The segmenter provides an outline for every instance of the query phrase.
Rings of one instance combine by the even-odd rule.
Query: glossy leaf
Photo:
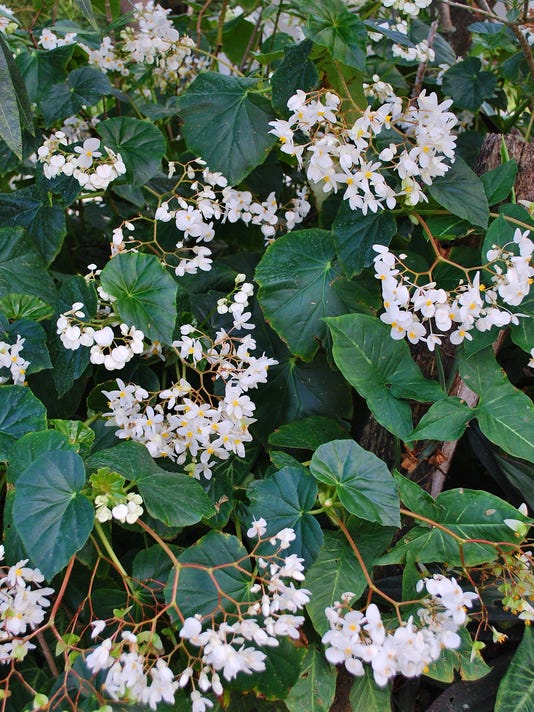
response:
[[[351,437],[347,430],[342,427],[336,420],[322,416],[310,416],[310,417],[285,424],[281,426],[269,436],[269,444],[278,447],[296,449],[315,450],[321,445],[332,440],[347,438]]]
[[[0,409],[0,460],[8,459],[9,448],[17,439],[30,432],[46,429],[46,412],[43,405],[26,386],[14,385],[4,385],[1,390]]]
[[[485,173],[480,176],[482,182],[490,205],[494,205],[506,199],[514,186],[518,168],[516,160],[508,160],[496,168]]]
[[[381,211],[364,215],[359,211],[352,210],[347,201],[343,201],[336,216],[332,229],[336,251],[347,277],[352,277],[371,265],[376,254],[372,248],[373,244],[389,245],[392,238],[396,231],[396,222],[393,216],[387,211]]]
[[[426,440],[450,441],[459,439],[464,432],[470,420],[475,417],[476,411],[468,406],[461,399],[454,397],[448,397],[434,403],[421,419],[416,427],[408,437],[407,441]]]
[[[40,569],[48,581],[66,566],[70,559],[86,542],[92,530],[94,522],[94,506],[80,491],[85,483],[85,471],[82,459],[76,453],[68,451],[58,451],[44,454],[31,464],[17,480],[13,513],[15,526],[33,564]]]
[[[302,660],[304,656],[304,649],[288,638],[282,638],[278,646],[259,648],[265,655],[265,670],[247,675],[238,675],[232,687],[245,691],[252,690],[260,696],[268,700],[278,700],[285,699],[289,692],[298,679]]]
[[[95,105],[103,96],[112,93],[112,88],[107,76],[95,67],[85,66],[74,70],[69,74],[65,82],[55,83],[41,100],[40,105],[47,125],[50,126],[57,121],[77,113],[82,107]]]
[[[115,117],[103,121],[98,125],[97,130],[105,146],[120,154],[127,171],[125,178],[131,186],[141,186],[145,184],[159,171],[162,159],[166,150],[166,142],[162,133],[152,122],[130,117]]]
[[[259,284],[258,299],[265,315],[266,320],[288,345],[292,353],[307,361],[313,358],[326,334],[326,327],[322,320],[326,317],[345,313],[349,310],[339,289],[342,281],[339,271],[333,264],[335,250],[331,234],[325,230],[312,229],[292,232],[277,239],[267,250],[256,269],[256,280]]]
[[[226,176],[231,185],[236,185],[254,168],[263,163],[276,139],[270,132],[269,122],[275,118],[269,103],[257,90],[259,86],[257,80],[220,75],[213,72],[205,72],[196,77],[180,99],[179,112],[183,122],[182,132],[189,150],[206,161],[211,170],[220,171]]]
[[[446,649],[442,651],[438,660],[430,664],[425,674],[430,678],[442,682],[452,683],[456,676],[455,672],[459,672],[462,680],[471,681],[479,679],[488,674],[492,669],[486,664],[481,655],[479,650],[473,648],[473,641],[469,632],[465,627],[461,627],[458,631],[461,641],[460,647],[456,649]]]
[[[467,165],[461,158],[456,157],[455,161],[444,176],[436,178],[427,190],[437,203],[448,210],[454,215],[466,220],[476,226],[486,229],[489,218],[489,207],[484,188],[480,179]]]
[[[267,522],[267,530],[265,536],[272,536],[287,526],[295,531],[296,537],[285,554],[296,554],[304,559],[306,566],[310,566],[316,558],[323,541],[322,530],[316,518],[308,512],[314,508],[317,495],[317,483],[304,469],[293,467],[284,467],[272,476],[264,480],[253,482],[247,492],[250,502],[250,515],[257,520],[263,517]],[[265,544],[266,553],[272,551],[270,544]]]
[[[176,312],[176,302],[177,284],[156,256],[137,253],[126,253],[118,255],[106,265],[101,274],[101,283],[106,292],[116,298],[115,305],[121,318],[130,326],[134,325],[150,339],[159,341],[164,344],[172,344]]]
[[[235,611],[234,601],[240,602],[252,599],[249,589],[251,566],[247,551],[235,536],[216,531],[211,531],[187,549],[180,555],[179,560],[182,565],[179,572],[171,571],[165,590],[166,603],[175,603],[185,618],[197,614],[204,616],[212,615],[217,616],[221,610],[228,611]],[[173,619],[177,620],[177,613],[171,609],[169,613]]]
[[[476,410],[476,415],[480,428],[487,438],[499,446],[510,455],[534,462],[534,406],[527,396],[512,385],[495,360],[492,348],[488,347],[469,358],[462,358],[460,365],[460,374],[470,388],[481,397]]]
[[[3,37],[4,36],[0,36],[0,136],[14,153],[21,159],[22,157],[22,130],[17,99],[17,95],[11,75],[9,57],[11,51],[7,46]]]
[[[389,712],[391,709],[391,684],[384,687],[379,687],[374,680],[372,669],[368,665],[364,665],[365,672],[362,677],[355,677],[350,692],[350,702],[352,710],[359,710],[367,712]]]
[[[53,315],[53,310],[51,306],[46,304],[42,299],[30,295],[8,294],[0,299],[0,310],[9,320],[14,321],[20,319],[31,319],[35,321],[40,321]]]
[[[296,683],[291,689],[285,703],[290,712],[328,712],[333,702],[335,693],[337,673],[337,669],[326,661],[323,650],[311,642],[305,655],[299,677]]]
[[[30,432],[20,438],[11,448],[7,473],[8,482],[14,484],[23,472],[38,458],[45,453],[61,450],[71,450],[73,449],[64,435],[54,430],[43,430],[38,432]]]
[[[355,68],[361,71],[365,71],[367,36],[365,26],[358,16],[347,9],[341,0],[329,0],[325,2],[318,0],[314,0],[302,4],[308,18],[305,30],[306,36],[316,44],[327,48],[333,59]]]
[[[307,92],[314,88],[318,81],[318,71],[314,63],[308,58],[313,44],[310,40],[305,40],[299,44],[285,48],[284,58],[271,77],[271,82],[273,98],[273,106],[283,117],[288,116],[289,112],[287,105],[288,100],[300,89]]]
[[[376,318],[359,314],[349,314],[339,317],[325,320],[331,332],[333,341],[333,356],[336,364],[346,379],[365,399],[376,420],[394,434],[406,440],[412,429],[412,421],[411,410],[406,398],[426,401],[437,400],[445,396],[437,383],[424,378],[412,359],[408,345],[403,341],[396,341],[390,338],[390,329]]]
[[[372,453],[364,449],[352,440],[335,440],[320,446],[313,455],[310,465],[310,471],[317,480],[335,488],[336,494],[346,510],[364,520],[381,523],[385,526],[400,526],[399,498],[394,480],[385,463]]]
[[[410,510],[415,513],[434,519],[441,516],[443,509],[430,494],[419,485],[413,481],[405,477],[395,470],[393,474],[398,489],[401,502]]]
[[[512,710],[516,712],[534,712],[534,678],[532,674],[534,663],[534,634],[531,627],[525,626],[522,640],[499,686],[495,707],[495,712],[508,712]]]

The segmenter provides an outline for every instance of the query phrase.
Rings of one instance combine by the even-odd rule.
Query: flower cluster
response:
[[[450,99],[439,104],[436,93],[421,92],[415,103],[403,108],[401,99],[392,93],[377,109],[368,107],[351,127],[346,127],[338,122],[337,110],[340,103],[339,97],[332,92],[307,94],[299,89],[287,104],[292,114],[288,120],[277,120],[270,122],[271,132],[281,140],[281,151],[297,158],[299,165],[305,164],[307,179],[314,184],[320,184],[324,193],[344,189],[343,197],[353,210],[359,209],[365,214],[387,207],[394,208],[398,197],[402,195],[409,206],[427,200],[422,185],[430,185],[435,177],[442,176],[450,169],[444,158],[454,161],[455,138],[450,132],[457,122],[455,116],[446,110],[453,104]],[[395,129],[396,140],[380,151],[375,146],[376,139],[384,130]],[[298,130],[311,137],[307,144],[295,144]],[[394,177],[391,185],[391,173]]]
[[[304,220],[310,209],[305,190],[299,189],[287,205],[283,206],[278,203],[274,191],[262,202],[255,201],[251,192],[239,190],[229,186],[226,178],[219,172],[211,172],[202,160],[196,159],[195,163],[202,167],[201,177],[197,178],[193,164],[187,167],[186,174],[191,182],[191,196],[187,199],[178,196],[173,202],[177,205],[171,209],[168,201],[163,202],[155,213],[155,219],[165,222],[174,221],[185,240],[190,239],[197,243],[211,241],[215,235],[213,227],[215,221],[234,223],[241,221],[247,225],[258,225],[267,241],[274,238],[278,229],[283,228],[289,231]],[[192,269],[210,269],[200,263],[212,253],[206,248],[202,248],[202,252],[193,246],[194,258],[185,257],[177,268],[177,274],[182,274],[186,271],[192,273]],[[184,248],[184,242],[180,241],[177,245],[178,250]]]
[[[517,307],[528,294],[534,273],[532,262],[534,244],[529,237],[529,232],[516,229],[512,245],[495,246],[486,253],[488,262],[484,271],[489,275],[491,284],[487,287],[481,283],[481,273],[477,270],[473,279],[465,283],[461,282],[454,291],[448,292],[440,288],[432,281],[422,285],[417,285],[417,275],[404,265],[405,255],[396,256],[381,244],[373,246],[377,254],[374,260],[375,276],[381,281],[382,295],[385,310],[380,319],[390,326],[392,338],[399,340],[406,337],[411,343],[425,342],[430,350],[441,344],[445,332],[450,332],[449,341],[456,346],[466,340],[472,340],[471,330],[486,331],[494,326],[503,327],[510,323],[518,324],[518,315],[500,304],[499,300],[510,307]]]
[[[26,373],[30,362],[24,359],[21,355],[25,341],[20,335],[17,335],[15,345],[0,341],[0,369],[5,369],[9,370],[11,379],[15,385],[25,385],[26,381]],[[9,379],[9,376],[0,375],[0,384],[6,383]]]
[[[218,381],[224,383],[224,394],[216,396],[201,388],[196,388],[185,376],[168,388],[151,395],[142,387],[117,380],[118,390],[103,393],[108,399],[110,411],[103,415],[110,418],[108,425],[117,428],[116,437],[143,442],[153,457],[168,457],[182,465],[188,461],[187,468],[193,476],[211,478],[214,459],[226,460],[232,454],[244,457],[245,443],[253,440],[248,428],[253,422],[254,403],[246,393],[267,380],[267,368],[277,362],[263,355],[259,358],[251,355],[256,345],[252,336],[236,337],[221,329],[214,341],[191,325],[183,325],[181,329],[181,338],[172,344],[182,363],[196,371],[202,366],[203,381]],[[248,323],[249,313],[237,310],[233,314],[234,324],[239,321],[239,327],[252,327]],[[244,302],[232,302],[244,308]]]
[[[74,32],[66,33],[63,38],[57,36],[52,30],[45,28],[42,32],[38,44],[47,50],[51,50],[76,43],[77,33]]]
[[[55,591],[51,588],[37,586],[45,580],[40,571],[26,566],[28,559],[17,562],[13,567],[1,567],[2,575],[0,579],[0,664],[24,659],[28,651],[36,647],[24,635],[41,624],[45,616],[45,610],[50,604],[48,598]],[[0,548],[0,562],[4,557],[4,549],[3,544]]]
[[[108,370],[121,370],[135,355],[143,353],[145,349],[143,332],[135,327],[113,320],[110,325],[106,325],[96,329],[92,326],[84,323],[85,314],[82,310],[84,306],[82,302],[77,302],[72,305],[71,309],[64,313],[57,319],[56,330],[64,347],[70,350],[77,350],[81,346],[90,347],[90,360],[92,364],[102,365]],[[119,327],[120,336],[116,334],[112,327]],[[100,295],[109,298],[100,290]]]
[[[432,0],[382,0],[382,5],[387,8],[392,8],[400,13],[411,17],[415,17],[419,14],[420,10],[425,9],[430,6]]]
[[[61,174],[74,177],[83,188],[90,191],[101,191],[106,190],[110,183],[120,176],[126,174],[126,168],[120,155],[113,152],[110,148],[101,146],[101,141],[96,138],[86,138],[81,146],[74,146],[73,152],[64,131],[57,131],[49,138],[45,140],[43,144],[38,150],[38,160],[42,163],[45,176],[49,179],[55,178]],[[101,148],[106,151],[107,157],[103,156]]]
[[[375,681],[380,686],[385,686],[398,672],[407,677],[414,677],[423,673],[429,664],[437,660],[443,649],[454,649],[460,647],[461,641],[457,631],[467,620],[466,608],[471,608],[474,600],[478,598],[477,594],[463,591],[455,579],[439,575],[419,581],[418,591],[425,589],[431,597],[421,601],[423,607],[417,612],[417,621],[411,615],[408,620],[391,631],[387,630],[378,607],[371,603],[364,613],[350,608],[349,602],[352,597],[350,593],[343,594],[343,601],[325,610],[331,629],[323,636],[322,641],[327,647],[325,654],[328,661],[334,664],[343,663],[348,671],[355,676],[363,676],[365,662],[371,665]]]
[[[134,524],[144,511],[142,506],[143,502],[142,497],[136,493],[129,493],[125,496],[118,497],[109,493],[104,495],[97,495],[95,499],[95,505],[96,509],[95,516],[98,521],[102,523],[114,519],[122,523]]]
[[[96,50],[84,45],[80,45],[88,54],[90,63],[104,72],[118,72],[127,77],[131,71],[135,71],[135,65],[149,65],[151,69],[151,77],[159,89],[164,90],[169,86],[175,86],[191,74],[191,51],[194,46],[193,40],[187,36],[181,36],[168,17],[171,11],[151,1],[134,4],[131,25],[121,33],[121,42],[116,45],[109,36],[104,37],[102,42]]]

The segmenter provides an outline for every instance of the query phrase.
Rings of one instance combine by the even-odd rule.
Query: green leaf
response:
[[[245,19],[245,15],[241,14],[224,23],[222,37],[222,48],[225,54],[235,66],[239,66],[246,52],[249,47],[249,43],[253,41],[254,24]]]
[[[443,492],[436,498],[436,503],[443,508],[440,515],[434,517],[434,521],[444,526],[460,537],[499,543],[508,542],[512,545],[516,545],[517,541],[512,530],[504,523],[504,519],[516,519],[522,521],[527,521],[514,506],[487,492],[462,488]],[[462,558],[458,542],[453,537],[442,530],[428,525],[417,525],[407,532],[393,550],[381,558],[380,565],[404,562],[408,555],[413,555],[415,561],[426,563],[433,562],[446,562],[450,565],[457,566],[473,566],[495,560],[498,555],[497,549],[490,544],[468,543],[463,546],[464,559]]]
[[[31,239],[23,229],[19,227],[0,228],[0,296],[5,296],[9,294],[19,294],[30,295],[38,297],[48,304],[55,304],[56,294],[53,281],[46,271],[43,263]]]
[[[463,434],[470,420],[476,416],[476,410],[471,408],[460,399],[455,397],[448,397],[434,403],[421,419],[417,426],[407,438],[408,443],[418,440],[428,440],[451,441],[459,439]]]
[[[32,49],[20,52],[16,59],[26,86],[30,102],[36,102],[45,97],[53,84],[66,77],[66,67],[74,52],[74,45],[69,45],[51,50]]]
[[[46,428],[46,412],[44,406],[32,393],[28,387],[16,385],[2,385],[0,391],[1,395],[0,404],[0,460],[7,460],[10,447],[17,439],[29,432],[42,430]]]
[[[311,416],[281,426],[269,436],[269,444],[278,447],[296,449],[315,450],[321,445],[332,440],[347,438],[351,437],[347,430],[335,420],[321,416]]]
[[[103,121],[99,123],[96,130],[102,139],[103,144],[121,155],[127,171],[126,178],[131,186],[141,186],[145,184],[159,171],[162,159],[166,150],[166,142],[162,133],[152,122],[129,117],[115,117]]]
[[[306,566],[310,566],[315,559],[323,542],[322,530],[317,520],[308,512],[314,507],[317,495],[317,485],[314,479],[301,468],[285,467],[267,479],[253,482],[247,492],[250,502],[250,514],[257,520],[262,517],[267,520],[267,530],[265,536],[270,537],[286,527],[294,529],[296,537],[285,554],[296,554],[305,560]],[[265,551],[269,552],[273,549],[270,544],[265,544]]]
[[[217,616],[223,611],[235,611],[234,601],[241,602],[252,600],[249,592],[251,564],[246,550],[235,536],[216,531],[211,531],[192,546],[188,548],[180,555],[179,560],[182,565],[179,571],[171,571],[165,590],[165,598],[168,604],[175,603],[184,618],[198,614],[202,616]],[[176,621],[178,617],[177,612],[171,609],[168,614]]]
[[[299,679],[291,689],[285,703],[290,712],[328,712],[334,700],[337,674],[337,669],[326,661],[323,650],[315,645],[310,644],[305,654]]]
[[[51,317],[53,313],[52,307],[44,303],[44,301],[35,296],[16,294],[8,294],[0,299],[0,310],[8,320],[31,319],[38,321]]]
[[[288,116],[289,112],[287,105],[288,100],[300,89],[307,92],[314,88],[318,82],[318,71],[314,63],[308,58],[313,44],[310,40],[305,40],[299,44],[284,49],[284,58],[271,77],[272,95],[272,101],[274,109],[283,116]]]
[[[365,71],[366,57],[367,33],[365,26],[356,14],[348,11],[341,0],[329,0],[325,3],[321,0],[310,0],[302,4],[308,19],[305,29],[305,35],[316,44],[327,48],[333,59],[355,68],[361,71]]]
[[[489,216],[489,206],[482,182],[461,158],[457,157],[449,170],[444,176],[436,178],[428,189],[430,194],[438,204],[447,209],[454,215],[466,220],[476,226],[486,229],[488,224]]]
[[[288,345],[292,353],[309,362],[313,358],[326,334],[326,327],[322,318],[345,313],[349,310],[339,289],[344,282],[337,268],[333,265],[335,250],[331,233],[318,229],[293,231],[281,237],[268,247],[256,270],[256,280],[259,285],[258,298],[267,321]]]
[[[266,655],[265,662],[265,670],[261,672],[256,672],[249,675],[238,675],[232,687],[245,691],[253,690],[261,699],[274,700],[285,699],[289,692],[298,679],[305,650],[288,638],[282,638],[279,645],[274,647],[259,647],[260,651]]]
[[[445,94],[451,96],[457,107],[474,112],[478,110],[484,101],[492,96],[497,86],[498,79],[496,75],[491,72],[483,70],[481,60],[477,57],[466,57],[455,64],[446,71],[443,76],[443,90]]]
[[[461,679],[470,681],[479,679],[491,672],[491,668],[484,662],[479,650],[473,649],[473,641],[467,629],[463,627],[458,630],[461,641],[460,647],[456,649],[446,649],[442,650],[439,658],[429,665],[425,675],[430,678],[442,682],[450,683],[454,681],[456,671],[460,672]]]
[[[33,186],[28,188],[23,188],[12,193],[0,194],[0,226],[20,226],[26,229],[33,240],[41,257],[46,264],[50,264],[61,248],[66,232],[65,212],[63,207],[51,203],[49,194]]]
[[[49,453],[45,453],[32,463],[17,480],[13,513],[14,523],[32,563],[39,568],[48,581],[66,566],[72,556],[83,547],[92,530],[94,521],[94,509],[92,503],[80,492],[85,483],[85,471],[82,459],[76,453],[68,451],[57,451]]]
[[[22,130],[16,91],[14,86],[11,71],[12,56],[10,63],[9,55],[12,53],[2,36],[0,36],[0,136],[19,159],[22,159]]]
[[[100,31],[97,23],[95,18],[94,11],[92,5],[91,0],[75,0],[77,4],[85,18],[94,29],[98,32]]]
[[[462,357],[459,366],[461,376],[469,387],[481,397],[475,412],[480,428],[486,437],[511,455],[534,462],[534,406],[530,398],[513,386],[495,360],[492,348],[489,347],[468,358]]]
[[[316,631],[322,635],[330,628],[325,613],[325,608],[331,606],[336,600],[340,600],[342,594],[348,591],[352,592],[357,600],[364,593],[368,585],[362,570],[347,540],[341,532],[325,531],[323,545],[316,560],[306,575],[306,586],[312,593],[307,609]],[[391,540],[394,530],[386,527],[351,517],[348,522],[348,527],[352,536],[355,540],[367,568],[371,569]]]
[[[365,710],[365,712],[388,712],[391,708],[391,684],[384,687],[379,687],[374,680],[373,673],[370,667],[366,665],[364,668],[365,671],[363,677],[356,677],[352,684],[350,692],[350,702],[352,710]]]
[[[398,471],[394,470],[393,475],[398,488],[401,502],[409,509],[413,512],[427,517],[433,519],[441,516],[442,508],[438,505],[433,497],[415,482],[400,474]]]
[[[7,473],[8,482],[14,484],[20,476],[29,466],[43,454],[59,450],[69,450],[73,449],[63,434],[53,430],[43,430],[39,432],[30,432],[20,438],[11,448]]]
[[[176,316],[176,301],[177,285],[174,278],[165,270],[157,256],[138,253],[124,253],[116,256],[103,268],[101,275],[101,283],[106,292],[117,299],[114,304],[122,320],[129,325],[134,325],[150,339],[159,341],[164,344],[172,344]]]
[[[349,314],[341,317],[325,319],[333,337],[333,356],[336,364],[344,376],[365,399],[376,420],[394,434],[405,441],[412,430],[412,419],[410,405],[404,398],[420,400],[436,400],[445,396],[437,383],[424,378],[412,359],[408,345],[403,341],[396,341],[391,338],[389,328],[374,317],[358,314]]]
[[[380,523],[386,526],[400,526],[400,505],[395,482],[385,463],[372,453],[364,449],[352,440],[335,440],[320,446],[313,455],[310,465],[310,471],[317,480],[335,488],[337,496],[347,511],[365,520]]]
[[[525,626],[523,638],[512,659],[510,665],[500,683],[495,704],[495,712],[534,712],[534,678],[532,672],[534,665],[534,632],[530,626]]]
[[[384,211],[364,215],[359,211],[352,210],[347,201],[343,201],[339,209],[332,227],[336,252],[343,266],[346,276],[350,278],[359,273],[366,267],[371,265],[376,254],[372,248],[373,244],[378,244],[388,246],[396,231],[396,222],[391,213]]]
[[[183,121],[182,132],[188,148],[206,161],[211,170],[220,171],[226,176],[231,185],[236,185],[256,167],[264,162],[270,149],[277,140],[270,132],[269,121],[275,118],[269,103],[258,91],[259,87],[257,80],[226,76],[213,72],[207,72],[197,76],[180,99],[180,115]]]
[[[73,70],[67,77],[66,81],[53,84],[47,93],[40,101],[40,106],[47,126],[51,126],[56,122],[77,113],[85,106],[94,106],[105,95],[112,93],[112,88],[107,76],[98,69],[90,66],[86,66]]]
[[[66,437],[70,445],[74,451],[84,456],[89,453],[95,439],[95,432],[81,421],[77,420],[51,419],[48,425],[59,432]]]
[[[509,160],[494,169],[486,172],[480,176],[488,201],[489,205],[494,205],[506,199],[514,186],[518,168],[517,164],[515,160]]]

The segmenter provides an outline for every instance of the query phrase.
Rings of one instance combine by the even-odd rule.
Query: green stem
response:
[[[123,577],[128,587],[133,594],[134,592],[131,586],[130,577],[122,565],[114,551],[106,535],[100,522],[95,519],[95,529],[111,561],[112,561],[116,568]]]

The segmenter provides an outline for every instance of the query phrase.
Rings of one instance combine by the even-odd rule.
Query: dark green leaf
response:
[[[346,313],[349,309],[338,289],[344,281],[337,268],[332,265],[336,253],[331,233],[317,228],[292,232],[279,238],[268,249],[256,268],[256,280],[259,285],[258,298],[267,321],[288,345],[292,353],[307,361],[313,358],[326,334],[326,325],[322,322],[323,317]]]
[[[2,385],[1,389],[0,410],[0,460],[7,460],[10,447],[16,440],[27,433],[46,429],[46,412],[44,406],[32,393],[28,387],[16,385]]]
[[[176,312],[176,302],[177,284],[156,256],[137,253],[124,253],[116,256],[106,265],[101,274],[101,283],[106,292],[116,298],[115,305],[121,318],[129,325],[134,325],[149,338],[167,344],[172,343]]]
[[[500,684],[495,705],[495,712],[534,712],[534,677],[532,673],[534,665],[534,633],[530,626],[525,626],[523,638]]]
[[[404,398],[428,400],[436,400],[444,396],[437,383],[425,379],[412,359],[408,345],[403,341],[396,341],[391,338],[389,328],[374,317],[358,314],[351,314],[325,320],[332,334],[334,360],[345,377],[366,400],[376,420],[393,433],[405,440],[412,429],[412,419],[410,406]]]
[[[302,5],[308,19],[305,29],[305,35],[316,44],[327,48],[333,59],[355,68],[361,71],[365,71],[367,36],[365,26],[356,14],[348,11],[341,0],[330,0],[326,2],[319,0],[310,0]]]
[[[251,675],[239,675],[232,686],[238,689],[255,691],[262,699],[273,700],[285,699],[290,689],[298,679],[304,652],[303,647],[298,647],[288,638],[282,638],[279,645],[275,647],[264,647],[259,649],[266,655],[265,664],[265,670]]]
[[[335,693],[337,672],[336,668],[328,663],[324,656],[324,651],[315,645],[310,644],[304,658],[299,678],[297,682],[291,689],[285,703],[290,712],[328,712],[333,702]]]
[[[461,158],[457,157],[450,169],[444,176],[436,178],[428,189],[430,194],[438,204],[449,210],[452,214],[466,220],[476,226],[486,229],[489,218],[489,206],[482,182]]]
[[[443,649],[438,660],[430,664],[425,674],[430,678],[442,682],[446,682],[450,683],[454,681],[456,671],[460,672],[461,679],[470,681],[478,679],[488,674],[492,670],[484,661],[479,650],[473,649],[473,641],[467,629],[464,626],[457,631],[462,641],[460,647],[456,649]]]
[[[187,549],[180,555],[179,560],[182,565],[179,571],[171,570],[165,591],[166,603],[175,603],[185,618],[197,614],[203,616],[216,615],[221,611],[235,611],[234,601],[241,602],[251,600],[249,592],[251,564],[246,550],[235,536],[212,530],[195,544]],[[178,618],[176,612],[171,609],[169,613],[174,620]]]
[[[46,335],[42,327],[34,321],[24,319],[12,322],[5,330],[2,337],[10,343],[15,343],[17,335],[21,336],[25,340],[21,354],[24,359],[31,362],[27,369],[28,375],[52,367],[46,343]]]
[[[265,536],[271,537],[281,530],[287,527],[294,529],[296,537],[287,550],[287,554],[296,554],[305,560],[306,566],[310,566],[316,558],[323,541],[321,527],[313,515],[309,514],[309,510],[313,509],[317,495],[317,485],[314,479],[301,468],[285,467],[267,479],[253,482],[247,492],[250,502],[250,514],[257,520],[262,517],[267,520],[267,531]],[[271,544],[265,544],[266,551],[272,551]]]
[[[490,98],[496,89],[498,80],[496,74],[483,70],[481,60],[477,57],[466,57],[455,64],[446,71],[443,76],[443,90],[445,94],[451,96],[457,106],[463,109],[475,112],[486,99]]]
[[[8,482],[14,484],[22,473],[39,457],[45,453],[60,450],[69,450],[73,449],[63,434],[53,430],[43,430],[39,432],[30,432],[20,438],[11,448],[7,473]]]
[[[56,296],[53,281],[45,270],[44,265],[32,241],[25,231],[19,227],[13,228],[0,228],[0,296],[15,294],[23,294],[36,296],[49,304],[55,304]]]
[[[273,106],[277,112],[284,116],[288,116],[287,102],[298,90],[309,91],[317,85],[318,79],[318,72],[316,66],[308,57],[313,43],[308,39],[299,44],[285,48],[285,55],[283,60],[271,77],[271,82],[273,99],[272,100]]]
[[[517,164],[515,160],[509,160],[496,168],[485,173],[480,176],[488,201],[489,205],[494,205],[506,199],[514,186],[518,168]]]
[[[66,77],[66,67],[73,53],[74,45],[69,45],[51,50],[33,49],[21,52],[16,59],[25,82],[30,102],[36,102],[45,97],[53,84]]]
[[[352,210],[347,201],[343,201],[332,226],[332,231],[337,255],[341,261],[346,276],[350,278],[359,273],[366,267],[371,265],[376,254],[372,248],[375,243],[388,246],[396,231],[396,222],[391,213],[384,211],[364,215],[359,211]]]
[[[373,673],[369,666],[364,666],[365,672],[363,676],[355,678],[351,687],[350,694],[350,699],[351,709],[357,711],[359,710],[367,712],[389,712],[391,709],[391,686],[379,687],[374,680]]]
[[[107,76],[98,69],[90,66],[86,66],[74,70],[69,74],[66,81],[53,84],[45,96],[41,98],[40,105],[47,126],[51,126],[57,121],[78,113],[82,107],[95,105],[103,96],[112,93],[112,88]]]
[[[415,513],[434,519],[441,515],[442,509],[436,502],[432,496],[416,483],[405,477],[395,470],[393,475],[398,488],[401,502],[409,509]]]
[[[32,463],[17,480],[13,513],[14,523],[32,563],[40,569],[45,577],[49,580],[66,566],[70,559],[86,542],[92,530],[94,521],[94,509],[92,503],[80,492],[85,483],[85,471],[82,459],[76,453],[68,451],[56,451],[49,453],[45,453]]]
[[[320,446],[313,455],[310,465],[310,471],[317,480],[335,488],[337,496],[347,511],[365,520],[380,523],[386,526],[400,526],[399,498],[394,480],[385,463],[372,453],[364,449],[352,440],[335,440]]]
[[[183,120],[183,135],[189,150],[203,158],[212,170],[220,171],[228,178],[230,185],[236,185],[254,168],[264,161],[276,138],[270,132],[269,121],[275,118],[268,101],[255,90],[259,89],[257,80],[224,76],[212,71],[198,75],[180,99],[180,115]]]
[[[468,423],[476,415],[476,411],[468,406],[464,401],[455,397],[449,397],[435,402],[421,419],[417,426],[407,438],[409,442],[428,439],[429,440],[450,441],[459,439],[463,434]]]
[[[53,308],[37,297],[28,295],[12,294],[8,294],[0,299],[0,310],[8,320],[28,319],[32,319],[36,321],[40,321],[53,315]]]
[[[282,425],[269,436],[269,444],[283,448],[315,450],[321,445],[332,440],[347,438],[351,437],[347,430],[340,425],[336,420],[322,416],[310,416],[310,417]]]
[[[103,144],[121,155],[127,170],[126,179],[131,186],[142,186],[156,174],[160,168],[162,159],[166,150],[166,141],[160,130],[152,122],[129,117],[115,117],[101,122],[96,129],[102,140]]]
[[[530,398],[513,386],[495,360],[492,348],[489,347],[468,358],[463,357],[460,362],[460,374],[469,387],[481,397],[476,410],[476,415],[480,428],[486,437],[511,455],[534,462],[534,406]]]
[[[161,471],[160,472],[137,478],[137,486],[147,509],[151,516],[169,526],[187,526],[197,523],[204,517],[210,517],[216,512],[207,495],[199,482],[184,474]]]
[[[7,46],[2,36],[0,34],[0,136],[20,160],[22,157],[22,131],[16,92],[11,73],[11,68],[9,58],[11,51]]]

